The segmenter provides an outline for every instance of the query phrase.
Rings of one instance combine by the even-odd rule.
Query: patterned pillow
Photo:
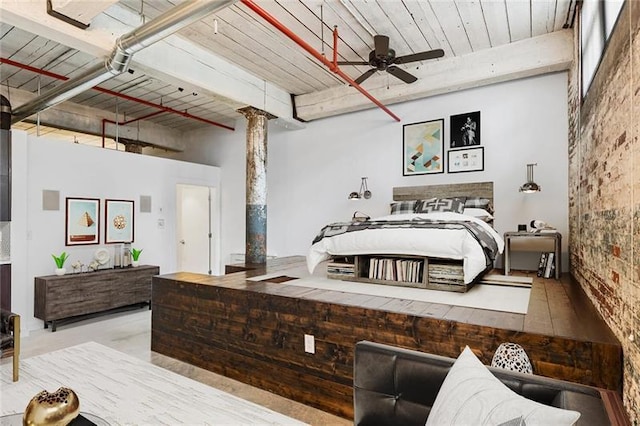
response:
[[[435,401],[427,419],[426,426],[449,426],[461,424],[477,425],[500,424],[521,417],[527,426],[572,425],[581,417],[579,412],[561,409],[542,404],[528,399],[514,392],[493,375],[476,357],[470,349],[466,347],[449,371],[436,397]]]
[[[406,214],[413,213],[416,205],[417,200],[413,200],[409,201],[403,201],[391,203],[390,208],[391,206],[390,215],[401,214]]]
[[[453,198],[436,198],[428,200],[422,200],[418,201],[415,211],[418,213],[445,212],[463,213],[465,205],[465,197],[455,197]]]
[[[494,209],[491,200],[486,198],[476,197],[466,197],[465,204],[465,208],[479,208],[483,209],[487,211],[491,214],[494,214]]]

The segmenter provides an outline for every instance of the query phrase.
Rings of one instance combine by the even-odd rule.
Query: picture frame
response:
[[[480,111],[472,112],[450,116],[450,149],[463,148],[479,145],[481,144],[481,128]]]
[[[472,148],[453,150],[448,150],[447,167],[448,173],[473,172],[476,171],[484,171],[484,147],[476,147]]]
[[[438,119],[427,121],[403,125],[403,176],[444,173],[444,119]]]
[[[105,244],[118,243],[132,243],[134,240],[135,220],[134,215],[134,201],[130,200],[119,200],[107,199],[105,202]]]
[[[86,245],[100,244],[100,199],[72,197],[66,197],[65,227],[65,246]]]

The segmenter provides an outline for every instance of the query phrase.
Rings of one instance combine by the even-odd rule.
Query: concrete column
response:
[[[266,171],[268,120],[275,117],[266,112],[252,107],[247,107],[239,110],[247,119],[246,172],[246,246],[245,263],[253,263],[262,264],[266,263],[267,245],[267,192]]]

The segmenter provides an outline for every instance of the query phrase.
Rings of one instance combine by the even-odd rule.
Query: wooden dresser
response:
[[[34,310],[34,316],[45,321],[45,328],[52,324],[52,331],[56,331],[56,322],[127,306],[138,304],[151,304],[151,289],[152,277],[159,274],[159,266],[143,265],[135,268],[107,269],[93,272],[35,277]]]

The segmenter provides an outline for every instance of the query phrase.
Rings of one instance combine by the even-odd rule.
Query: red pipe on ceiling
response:
[[[145,105],[150,107],[157,108],[165,112],[176,114],[181,116],[199,121],[212,125],[234,131],[234,128],[217,122],[200,117],[191,114],[138,98],[132,96],[95,86],[93,89],[100,92],[127,100]],[[65,81],[70,79],[65,76],[17,62],[7,58],[0,57],[0,63],[6,64],[30,71],[53,78]]]
[[[320,53],[274,17],[251,0],[241,0],[241,2],[268,22],[300,46],[348,83],[397,121],[401,121],[399,117],[392,112],[340,69],[337,64],[337,30],[334,28],[334,62],[328,60]]]
[[[106,124],[107,122],[118,125],[126,125],[138,121],[142,120],[161,114],[165,113],[165,111],[157,111],[152,113],[139,117],[122,122],[118,122],[105,118],[102,119],[102,147],[105,148]]]

